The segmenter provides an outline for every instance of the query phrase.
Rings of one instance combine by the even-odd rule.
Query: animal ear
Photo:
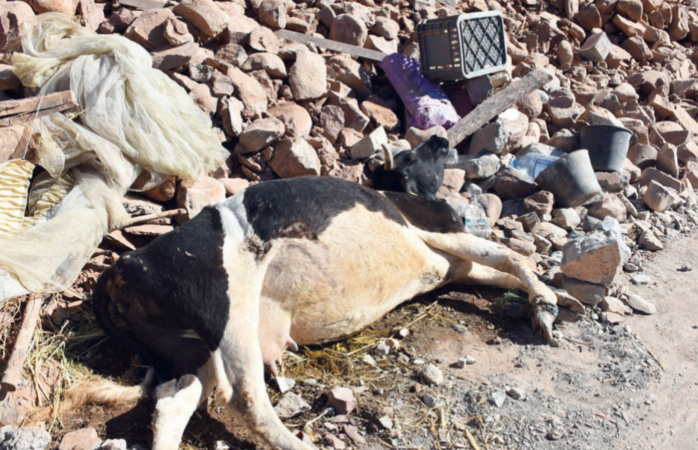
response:
[[[384,166],[385,170],[392,170],[394,166],[394,160],[393,155],[389,148],[388,148],[386,144],[382,144],[382,147],[384,155]]]

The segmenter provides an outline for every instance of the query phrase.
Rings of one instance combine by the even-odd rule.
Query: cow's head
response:
[[[445,168],[445,161],[449,153],[450,146],[448,139],[434,135],[413,149],[400,152],[395,155],[385,146],[383,147],[385,159],[384,170],[378,171],[387,174],[392,172],[392,178],[398,183],[401,191],[411,194],[433,199],[443,180]],[[376,179],[374,175],[374,186],[381,183],[376,183]],[[390,189],[381,188],[385,190],[399,190],[396,188]]]

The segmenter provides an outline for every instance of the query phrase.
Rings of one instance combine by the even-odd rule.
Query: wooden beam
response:
[[[67,109],[71,107],[77,107],[78,105],[75,95],[71,90],[65,91],[57,92],[38,97],[34,97],[14,100],[8,100],[0,102],[0,117],[5,117],[27,113],[35,113],[39,109],[42,111],[57,108]]]
[[[508,108],[519,100],[525,97],[545,84],[552,80],[553,76],[543,69],[536,69],[522,78],[514,80],[510,85],[487,99],[470,112],[469,114],[462,118],[448,130],[448,137],[451,147],[455,147],[470,135],[486,124],[493,118]]]
[[[288,30],[282,29],[273,32],[278,37],[288,41],[306,44],[307,43],[312,43],[318,46],[326,49],[349,54],[353,56],[361,57],[378,62],[382,61],[386,54],[382,52],[368,49],[332,40],[322,38]]]
[[[24,317],[13,349],[1,381],[2,390],[6,392],[11,392],[15,391],[21,378],[21,373],[35,329],[40,317],[40,312],[43,299],[42,295],[31,293],[25,306]]]

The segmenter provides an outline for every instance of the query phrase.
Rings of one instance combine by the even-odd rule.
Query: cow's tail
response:
[[[150,368],[143,382],[134,386],[124,386],[106,378],[94,377],[77,383],[64,392],[56,405],[40,408],[31,412],[27,418],[29,423],[35,423],[49,419],[53,414],[59,417],[67,412],[76,410],[88,404],[113,407],[126,406],[132,406],[149,394],[152,388],[154,374],[154,370]]]

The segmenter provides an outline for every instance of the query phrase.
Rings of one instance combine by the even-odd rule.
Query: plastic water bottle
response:
[[[558,157],[535,153],[529,153],[519,158],[517,158],[512,161],[512,165],[521,172],[533,180],[544,170],[558,159]]]

